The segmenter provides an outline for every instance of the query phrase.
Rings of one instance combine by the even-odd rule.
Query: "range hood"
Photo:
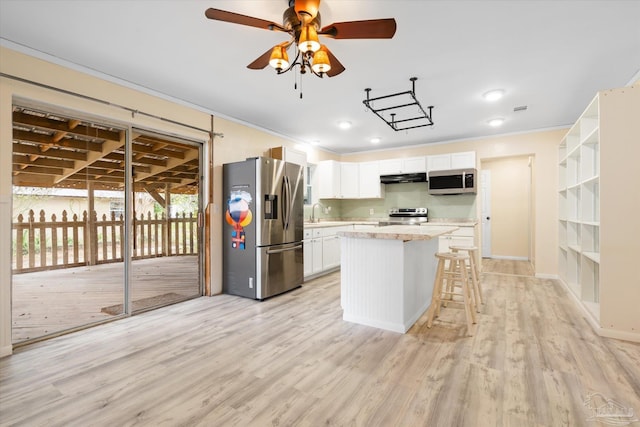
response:
[[[384,184],[410,183],[419,182],[427,182],[427,173],[406,173],[402,174],[382,175],[380,177],[380,182]]]

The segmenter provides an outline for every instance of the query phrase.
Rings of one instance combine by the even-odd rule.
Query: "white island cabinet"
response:
[[[456,230],[458,227],[445,227],[388,226],[356,231],[343,231],[338,233],[341,237],[341,302],[344,320],[396,332],[405,333],[420,317],[428,308],[430,304],[437,263],[435,254],[438,250],[438,237]]]

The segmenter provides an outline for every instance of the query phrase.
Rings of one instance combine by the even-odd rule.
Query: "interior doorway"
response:
[[[202,144],[140,130],[74,113],[53,111],[28,105],[13,105],[12,344],[22,344],[202,295],[202,229],[199,225],[201,208]]]
[[[486,182],[487,190],[486,197],[483,191],[481,211],[483,215],[483,235],[482,239],[483,257],[520,261],[532,261],[532,213],[532,156],[519,156],[481,160],[482,178],[488,177]],[[485,221],[485,215],[491,220]],[[486,221],[490,225],[485,228]]]

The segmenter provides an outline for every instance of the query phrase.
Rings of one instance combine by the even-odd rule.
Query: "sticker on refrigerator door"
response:
[[[245,249],[245,235],[244,228],[251,223],[253,216],[250,207],[252,200],[250,193],[243,191],[231,191],[227,204],[227,208],[225,216],[227,223],[233,227],[231,234],[231,244],[232,248],[243,250]]]

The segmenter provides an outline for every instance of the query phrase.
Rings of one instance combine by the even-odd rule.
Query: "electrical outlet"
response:
[[[375,209],[371,208],[369,210],[369,215],[374,215],[374,210]]]

